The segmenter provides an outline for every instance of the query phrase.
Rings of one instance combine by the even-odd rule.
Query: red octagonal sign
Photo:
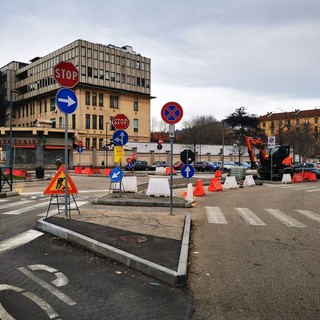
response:
[[[79,81],[79,73],[76,67],[70,62],[60,61],[54,68],[54,79],[58,82],[60,86],[68,88],[73,88]]]
[[[123,114],[117,114],[113,119],[112,121],[112,125],[118,130],[125,130],[129,125],[129,119]]]

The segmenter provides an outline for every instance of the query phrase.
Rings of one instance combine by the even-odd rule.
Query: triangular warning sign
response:
[[[65,170],[63,164],[56,173],[55,175],[46,189],[45,188],[44,194],[48,195],[51,194],[65,194]],[[68,173],[68,194],[76,194],[79,192],[78,191],[70,175]]]

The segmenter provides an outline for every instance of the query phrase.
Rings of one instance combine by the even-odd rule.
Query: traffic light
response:
[[[41,140],[41,141],[44,146],[46,143],[46,138],[43,134]]]

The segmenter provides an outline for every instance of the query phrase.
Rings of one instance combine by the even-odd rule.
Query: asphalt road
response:
[[[190,289],[195,293],[195,314],[193,319],[264,319],[299,320],[320,318],[320,270],[319,239],[320,205],[320,182],[286,185],[268,185],[210,193],[197,201],[197,205],[192,214],[193,224],[192,245],[189,252],[190,257],[189,278]]]

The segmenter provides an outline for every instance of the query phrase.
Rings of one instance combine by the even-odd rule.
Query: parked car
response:
[[[316,163],[301,163],[294,165],[294,173],[304,172],[308,172],[315,173],[317,177],[317,179],[320,179],[320,169],[317,165]]]
[[[185,164],[181,161],[178,161],[174,163],[173,166],[174,170],[181,170],[181,169],[184,165]]]
[[[148,162],[146,161],[140,160],[136,160],[135,162],[129,163],[125,166],[125,170],[131,170],[135,171],[148,170],[149,168]]]
[[[213,167],[213,163],[209,161],[199,161],[201,162],[196,162],[194,165],[194,167],[195,171],[204,172],[209,172],[214,171]]]
[[[226,172],[230,172],[232,167],[236,166],[237,165],[233,162],[229,161],[224,161],[223,167],[223,171]]]
[[[247,162],[243,161],[239,161],[241,162],[234,162],[236,166],[241,166],[247,169],[250,169],[251,167],[251,165]]]
[[[150,165],[149,168],[151,170],[156,170],[157,167],[170,167],[170,164],[168,162],[164,161],[156,161]]]

